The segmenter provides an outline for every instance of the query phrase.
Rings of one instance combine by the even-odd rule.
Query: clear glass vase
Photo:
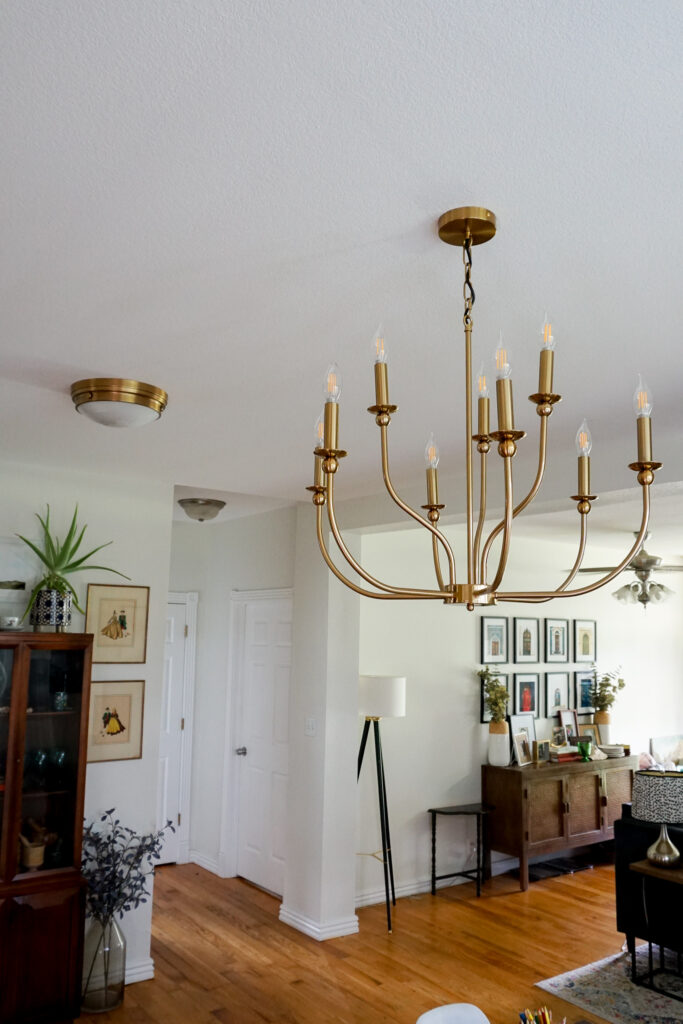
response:
[[[83,1011],[93,1013],[110,1011],[121,1004],[124,996],[125,978],[126,945],[125,938],[114,917],[102,922],[92,917],[88,923],[85,936],[83,981],[81,1006]]]

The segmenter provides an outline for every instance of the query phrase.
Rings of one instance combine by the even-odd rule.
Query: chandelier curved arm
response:
[[[512,456],[504,456],[505,494],[505,516],[503,522],[503,538],[497,573],[491,585],[486,589],[490,592],[495,592],[501,583],[505,570],[509,553],[511,528],[514,513],[513,504]]]
[[[331,559],[324,540],[322,526],[322,505],[316,505],[316,529],[319,546],[324,560],[332,573],[347,587],[361,596],[378,599],[385,599],[406,600],[415,598],[416,593],[379,593],[362,588],[346,578]],[[443,599],[443,595],[437,592],[429,592],[421,595],[426,598]]]
[[[548,416],[541,416],[539,436],[539,459],[536,477],[528,494],[513,510],[512,515],[513,519],[531,503],[537,494],[543,479],[546,463],[547,439],[547,430]],[[492,544],[505,525],[505,519],[502,519],[493,529],[487,539],[481,555],[480,578],[482,582],[486,579],[488,558]]]
[[[579,548],[574,565],[563,582],[554,593],[555,597],[560,596],[561,592],[565,590],[573,580],[577,574],[581,566],[585,552],[587,537],[587,515],[581,515],[581,530],[580,535]],[[541,598],[528,598],[526,603],[545,603],[554,598],[543,597]],[[500,600],[508,600],[501,597]]]
[[[440,558],[438,546],[438,539],[432,534],[432,544],[434,564],[437,581],[440,590],[445,591],[445,587],[440,562]]]
[[[382,468],[383,477],[386,488],[391,498],[405,513],[411,517],[423,527],[430,531],[433,537],[443,545],[448,560],[449,568],[449,589],[453,591],[456,583],[455,560],[453,551],[449,543],[441,531],[406,504],[397,494],[392,484],[389,472],[388,455],[388,444],[387,425],[380,424],[381,442]]]
[[[368,573],[356,560],[346,545],[339,529],[334,508],[334,474],[329,474],[327,478],[328,518],[334,539],[342,555],[348,563],[360,577],[373,586],[391,595],[409,598],[431,597],[435,596],[443,597],[442,593],[434,591],[420,589],[395,587],[385,584]],[[369,596],[366,592],[364,596]]]
[[[479,554],[481,541],[486,514],[487,498],[487,466],[488,442],[484,442],[486,448],[480,448],[480,499],[478,521],[474,539],[473,552],[473,562],[475,569],[476,583],[482,583],[481,568]]]
[[[507,592],[496,594],[497,599],[501,601],[516,601],[528,603],[547,599],[580,596],[590,593],[610,582],[625,568],[642,547],[647,532],[650,510],[650,501],[649,484],[643,484],[643,509],[640,528],[633,546],[623,560],[613,569],[594,583],[581,588],[570,590],[551,591],[533,593],[515,592]]]

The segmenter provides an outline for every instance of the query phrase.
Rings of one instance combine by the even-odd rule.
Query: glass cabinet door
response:
[[[46,870],[71,866],[74,860],[75,811],[76,807],[84,651],[69,649],[60,650],[33,649],[30,653],[30,667],[28,680],[19,837],[18,873]]]
[[[14,659],[14,649],[0,649],[0,846],[2,842],[3,830],[3,821],[5,813],[6,781],[9,738],[9,726],[12,683],[12,674]]]

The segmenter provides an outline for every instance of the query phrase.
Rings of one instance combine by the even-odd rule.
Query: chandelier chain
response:
[[[471,315],[476,296],[471,282],[470,277],[472,267],[471,238],[467,237],[463,243],[462,257],[465,270],[465,275],[463,287],[464,311],[463,321],[466,326],[471,326],[472,322],[472,317]]]

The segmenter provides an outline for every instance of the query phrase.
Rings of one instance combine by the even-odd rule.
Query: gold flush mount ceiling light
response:
[[[71,385],[71,396],[77,411],[96,422],[109,427],[132,427],[145,425],[159,419],[168,402],[168,395],[164,390],[149,384],[127,379],[107,378],[95,378],[77,381]]]
[[[562,398],[553,391],[554,338],[548,316],[541,329],[538,391],[529,396],[539,418],[538,471],[530,490],[517,504],[513,500],[512,461],[526,432],[516,429],[509,355],[502,339],[495,354],[497,429],[491,430],[488,376],[483,365],[474,379],[472,367],[472,332],[475,295],[471,279],[473,246],[488,242],[496,233],[496,215],[483,207],[462,207],[444,213],[437,224],[440,240],[461,248],[464,271],[464,435],[466,467],[463,495],[466,506],[467,536],[465,557],[456,577],[456,559],[452,546],[438,525],[443,505],[439,500],[437,469],[439,462],[439,449],[431,434],[425,448],[427,500],[420,513],[401,500],[392,483],[389,470],[388,427],[398,407],[390,402],[387,361],[383,330],[378,330],[373,340],[375,404],[368,408],[379,428],[383,482],[392,500],[430,534],[435,585],[432,589],[392,585],[373,576],[354,558],[343,538],[334,509],[334,481],[346,452],[339,446],[339,403],[342,379],[335,363],[328,368],[323,390],[325,404],[315,428],[313,495],[318,543],[328,568],[341,582],[362,596],[391,600],[428,599],[465,606],[469,610],[502,602],[542,603],[552,599],[582,596],[608,583],[635,560],[646,536],[650,507],[650,486],[661,463],[653,461],[651,427],[652,394],[640,377],[633,398],[637,432],[637,460],[629,465],[642,489],[642,518],[635,542],[617,567],[606,569],[599,580],[579,588],[569,589],[581,566],[587,541],[587,520],[595,495],[591,493],[590,474],[591,433],[584,419],[575,437],[578,460],[578,492],[569,499],[576,502],[580,525],[576,562],[563,582],[554,590],[513,591],[503,589],[514,519],[530,504],[539,490],[545,470],[548,423],[554,407]],[[503,517],[486,531],[487,459],[493,445],[501,459],[505,493]],[[332,559],[323,530],[323,511],[326,505],[329,529],[339,553],[362,583],[349,579]],[[475,522],[475,450],[479,457],[478,509]],[[498,537],[501,543],[494,568],[488,569],[492,546]],[[473,429],[473,392],[477,398],[477,429]]]

